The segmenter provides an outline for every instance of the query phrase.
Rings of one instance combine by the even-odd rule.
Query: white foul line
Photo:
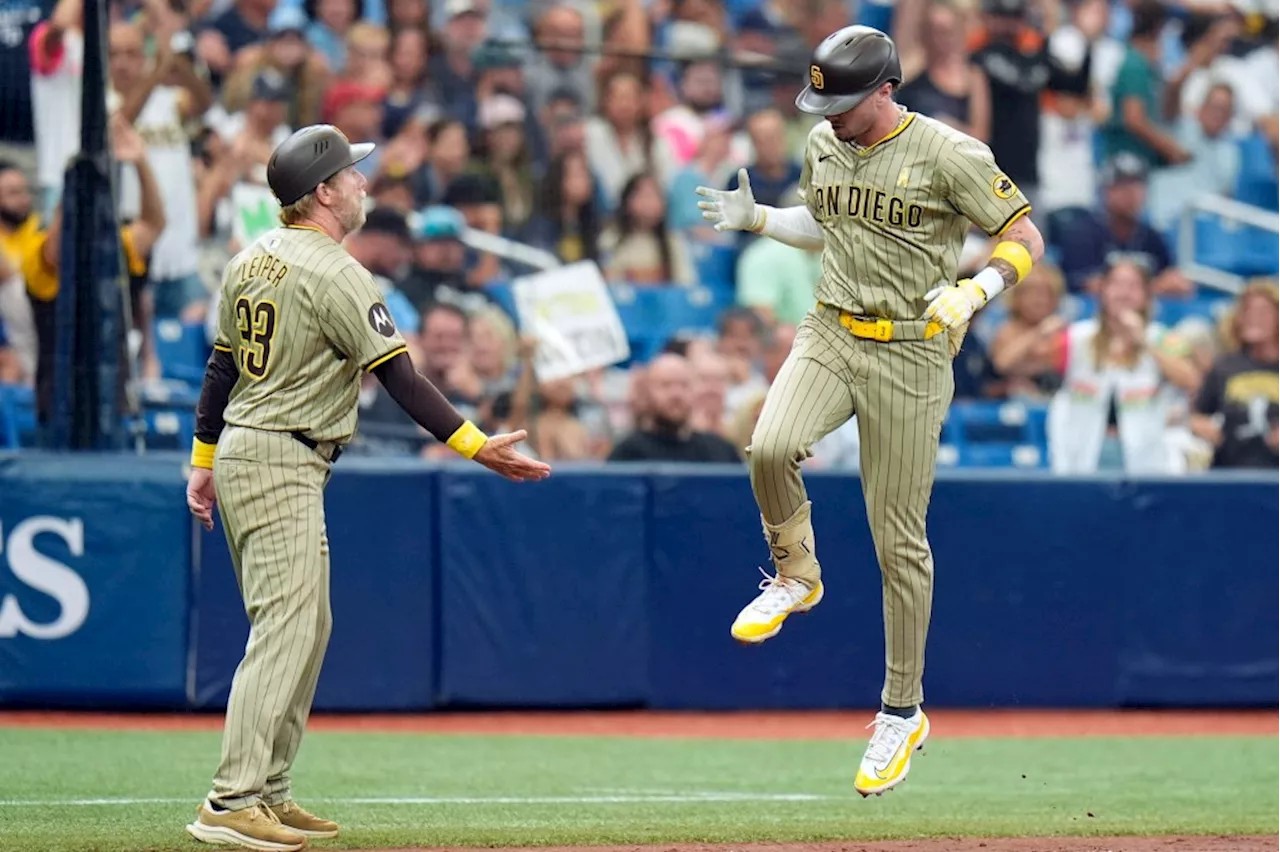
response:
[[[808,802],[828,800],[833,797],[811,794],[695,793],[684,794],[520,797],[370,797],[348,798],[311,798],[314,802],[368,805],[548,805],[632,804],[658,803],[681,804],[742,802]],[[111,806],[126,806],[150,804],[173,804],[190,803],[193,799],[179,798],[86,798],[80,799],[0,800],[0,807]]]

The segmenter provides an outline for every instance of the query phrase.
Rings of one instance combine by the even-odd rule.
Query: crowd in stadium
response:
[[[376,154],[357,165],[370,184],[368,222],[346,247],[378,278],[417,367],[485,430],[529,429],[528,451],[545,460],[740,461],[765,394],[812,302],[819,256],[765,239],[711,230],[698,211],[697,185],[732,187],[744,166],[760,204],[797,205],[804,141],[814,121],[793,106],[811,50],[826,34],[855,20],[882,28],[896,40],[904,72],[899,102],[987,141],[1001,166],[1029,198],[1050,250],[1033,274],[976,320],[955,363],[957,402],[1014,400],[1044,413],[1051,466],[1062,471],[1176,472],[1214,467],[1278,467],[1276,233],[1214,230],[1225,269],[1247,285],[1235,296],[1195,282],[1180,270],[1179,227],[1200,198],[1221,196],[1276,215],[1279,94],[1276,5],[1266,0],[899,0],[890,4],[839,0],[109,0],[107,109],[140,375],[149,382],[173,379],[155,329],[174,320],[210,340],[222,267],[263,226],[266,163],[275,145],[303,124],[331,122],[353,140],[378,142]],[[38,364],[50,350],[58,277],[62,173],[79,148],[83,0],[5,0],[0,18],[0,384],[38,387]],[[711,321],[685,322],[675,306],[637,331],[633,361],[560,381],[538,382],[531,366],[535,342],[519,334],[503,286],[530,269],[462,242],[470,228],[550,251],[564,263],[595,260],[607,281],[685,305],[704,289],[721,308]],[[368,378],[361,395],[361,432],[350,452],[450,457]],[[808,466],[856,470],[859,454],[856,419],[816,444]],[[976,230],[962,260],[962,273],[988,257],[987,238]]]

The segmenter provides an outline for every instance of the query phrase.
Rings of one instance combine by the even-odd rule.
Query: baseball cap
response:
[[[1101,171],[1101,183],[1105,186],[1110,186],[1125,180],[1147,182],[1148,171],[1144,161],[1133,153],[1123,152],[1114,157],[1105,164]]]
[[[302,33],[309,23],[309,19],[303,10],[295,6],[281,4],[270,14],[267,24],[268,35],[275,36],[290,32]]]
[[[451,18],[465,14],[484,14],[481,5],[475,0],[446,0],[445,7],[446,17]]]
[[[983,0],[981,6],[984,13],[995,16],[1023,18],[1025,14],[1027,5],[1026,0]]]
[[[251,99],[279,102],[290,100],[290,87],[287,80],[280,72],[273,68],[267,67],[260,71],[254,78],[251,91]]]
[[[408,241],[412,238],[405,216],[393,208],[386,206],[376,206],[366,214],[366,220],[361,230],[363,232],[384,234]]]
[[[382,89],[374,85],[351,81],[343,81],[330,86],[324,95],[322,112],[326,119],[330,121],[344,108],[354,103],[369,102],[379,103],[384,99],[384,93]]]
[[[411,231],[414,238],[418,240],[431,240],[458,239],[466,228],[465,219],[459,211],[451,207],[443,205],[432,205],[410,216]]]
[[[509,95],[499,94],[488,97],[480,102],[477,109],[477,122],[480,127],[487,130],[505,124],[523,124],[526,116],[524,105],[517,99]]]
[[[493,178],[485,174],[465,173],[460,175],[449,185],[442,200],[443,204],[454,207],[477,204],[494,204],[501,203],[502,197],[500,186]]]

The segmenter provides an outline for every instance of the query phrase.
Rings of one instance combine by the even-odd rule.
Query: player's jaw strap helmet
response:
[[[887,82],[902,83],[902,71],[896,46],[884,32],[868,26],[854,25],[840,29],[828,36],[814,50],[809,68],[809,83],[796,98],[796,106],[803,112],[825,116],[840,114],[854,107],[870,94]]]
[[[339,172],[369,156],[376,146],[372,143],[351,144],[345,135],[332,125],[321,124],[308,126],[297,130],[278,146],[272,154],[267,166],[267,183],[282,207],[293,204]]]

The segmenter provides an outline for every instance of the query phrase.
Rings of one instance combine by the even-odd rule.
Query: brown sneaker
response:
[[[281,824],[280,820],[264,805],[238,810],[214,811],[206,801],[197,808],[197,820],[186,826],[186,830],[198,840],[207,843],[225,845],[238,845],[263,852],[297,852],[308,847],[308,840],[306,836]]]
[[[270,807],[270,809],[283,825],[310,838],[330,838],[337,837],[339,833],[339,827],[337,823],[314,816],[291,800]]]

